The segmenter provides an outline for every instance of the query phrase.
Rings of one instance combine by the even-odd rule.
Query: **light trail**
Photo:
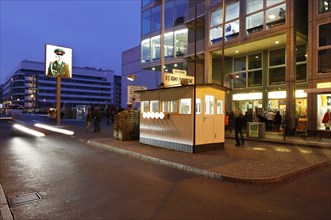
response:
[[[13,127],[19,130],[32,135],[38,137],[44,137],[45,135],[45,134],[31,129],[18,124],[16,124],[12,125],[15,126]]]
[[[56,132],[68,135],[73,135],[74,133],[74,132],[69,130],[58,128],[53,127],[45,124],[36,123],[35,125],[34,123],[34,126],[48,130],[55,132]]]

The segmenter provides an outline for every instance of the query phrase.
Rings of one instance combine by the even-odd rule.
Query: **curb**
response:
[[[245,136],[245,140],[250,141],[263,142],[268,143],[272,143],[286,145],[292,145],[308,147],[314,148],[331,150],[330,143],[328,147],[328,144],[320,144],[307,142],[303,142],[301,141],[297,142],[293,140],[285,140],[287,141],[272,139],[262,139],[246,138]],[[226,139],[235,139],[235,137],[229,136],[225,136]]]
[[[89,140],[88,139],[87,143],[93,146],[108,150],[125,155],[151,162],[173,168],[177,169],[182,170],[196,174],[210,178],[222,180],[227,181],[244,183],[251,184],[271,184],[278,183],[284,180],[299,174],[305,173],[314,169],[328,165],[329,161],[326,160],[311,166],[307,166],[300,169],[295,170],[282,175],[268,178],[247,178],[231,176],[221,174],[210,171],[200,169],[195,167],[189,166],[182,164],[164,160],[134,152],[121,149]]]
[[[1,216],[0,217],[4,220],[13,220],[13,218],[7,202],[7,200],[4,193],[1,183],[0,184],[0,212]]]

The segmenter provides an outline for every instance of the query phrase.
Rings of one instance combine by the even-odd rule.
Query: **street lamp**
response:
[[[141,90],[142,86],[141,81],[139,77],[133,74],[130,74],[127,76],[127,80],[131,81],[135,81],[136,77],[138,79],[140,87],[139,87]]]
[[[236,79],[240,77],[235,73],[233,72],[228,72],[230,73],[225,74],[223,81],[224,81],[224,85],[225,85],[226,79],[229,75],[229,77],[230,81],[231,79]],[[228,88],[230,87],[230,82],[229,82],[228,86],[225,87],[229,87]]]

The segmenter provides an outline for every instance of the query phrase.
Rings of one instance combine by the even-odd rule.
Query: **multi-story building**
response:
[[[321,111],[318,107],[319,99],[330,97],[331,60],[330,29],[330,0],[325,0],[164,0],[164,72],[170,72],[174,69],[187,70],[188,75],[194,76],[197,84],[213,83],[232,88],[227,96],[225,110],[229,111],[242,110],[243,112],[252,111],[255,119],[267,111],[279,111],[287,120],[288,133],[292,134],[296,131],[298,118],[302,117],[307,118],[309,131],[313,132],[325,130],[321,120]],[[148,70],[155,69],[160,70],[161,61],[162,5],[162,0],[142,0],[141,17],[141,68]],[[322,94],[310,93],[309,88],[321,88],[325,89],[317,91]],[[233,74],[238,77],[232,79]]]
[[[7,77],[6,81],[3,86],[3,103],[8,106],[23,107],[29,109],[42,109],[52,107],[56,107],[56,78],[47,76],[45,76],[44,63],[32,61],[22,60]],[[88,67],[81,68],[79,67],[73,67],[73,71],[72,78],[61,78],[61,106],[69,107],[84,106],[93,107],[97,106],[103,108],[110,105],[120,106],[120,82],[114,75],[113,70],[105,70]]]

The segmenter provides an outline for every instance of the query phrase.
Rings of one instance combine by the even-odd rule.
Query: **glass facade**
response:
[[[274,85],[285,84],[285,75],[286,71],[285,64],[285,48],[281,49],[280,49],[269,51],[269,85]]]

